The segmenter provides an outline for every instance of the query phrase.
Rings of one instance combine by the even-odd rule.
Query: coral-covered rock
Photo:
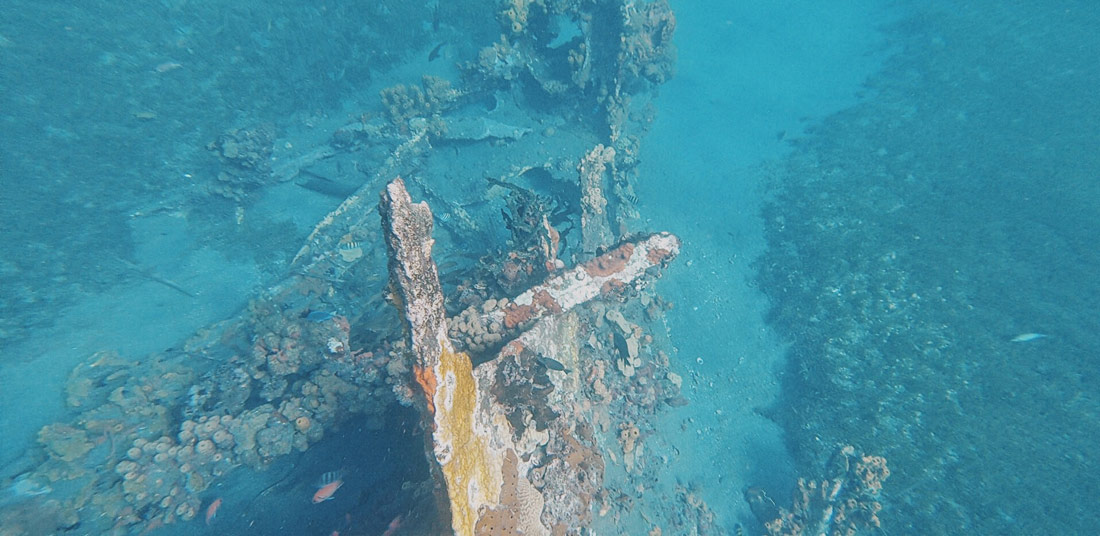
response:
[[[446,132],[446,125],[440,115],[455,103],[459,95],[447,80],[432,76],[423,76],[420,85],[408,85],[400,84],[381,90],[380,95],[385,112],[391,124],[402,134],[407,134],[416,129],[413,123],[414,119],[420,119],[428,132],[434,136]]]
[[[623,30],[619,60],[624,75],[631,75],[623,80],[624,84],[632,84],[638,79],[644,79],[654,84],[660,84],[671,78],[675,61],[676,53],[672,38],[676,25],[675,16],[666,0],[658,0],[651,2],[632,3],[623,7],[625,22]]]
[[[74,462],[85,456],[94,446],[84,430],[61,424],[54,424],[43,427],[38,434],[38,441],[45,447],[48,454],[53,458],[66,462]]]
[[[790,509],[777,506],[760,488],[750,488],[745,494],[745,499],[770,536],[795,536],[805,534],[855,534],[879,528],[881,524],[878,515],[883,506],[877,500],[883,481],[890,475],[885,458],[867,455],[857,456],[853,446],[844,446],[833,456],[826,469],[827,477],[822,479],[799,478]]]

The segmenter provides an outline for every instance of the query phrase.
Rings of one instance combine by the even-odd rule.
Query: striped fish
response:
[[[317,482],[316,487],[323,487],[327,485],[337,481],[342,480],[343,476],[343,471],[328,471],[330,472],[323,473]]]
[[[343,471],[331,471],[323,474],[318,482],[318,488],[311,501],[316,504],[332,499],[335,493],[343,484]]]

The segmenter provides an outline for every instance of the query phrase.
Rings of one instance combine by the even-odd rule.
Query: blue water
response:
[[[431,93],[429,75],[447,81],[462,94],[449,104],[417,104],[430,121],[480,117],[529,129],[515,138],[439,131],[417,166],[397,167],[437,214],[435,251],[452,314],[479,294],[470,278],[517,245],[500,214],[516,208],[484,179],[509,177],[552,199],[566,266],[581,261],[576,162],[597,143],[611,143],[598,90],[548,95],[539,76],[575,83],[564,60],[525,72],[501,59],[494,79],[475,66],[512,26],[503,1],[233,4],[172,0],[134,6],[95,2],[67,5],[8,0],[0,12],[0,534],[384,534],[420,534],[435,516],[419,415],[398,401],[409,371],[379,362],[380,375],[354,376],[355,387],[322,378],[316,362],[275,379],[295,320],[323,346],[346,319],[352,348],[377,359],[401,337],[397,315],[386,299],[385,252],[373,207],[383,169],[410,125],[383,90]],[[591,527],[599,534],[796,534],[766,522],[795,510],[804,483],[832,477],[839,447],[853,445],[852,465],[883,457],[891,472],[880,491],[856,496],[880,511],[827,516],[830,534],[852,526],[862,534],[1087,534],[1095,531],[1100,490],[1096,311],[1100,300],[1100,152],[1099,6],[1084,1],[1054,4],[854,2],[835,5],[793,1],[703,4],[675,0],[675,71],[669,80],[633,79],[637,168],[628,172],[638,204],[624,234],[668,230],[683,239],[683,250],[653,288],[668,309],[639,323],[669,357],[668,371],[682,379],[678,400],[632,416],[644,431],[640,471],[623,470],[616,418],[602,439],[609,513],[593,502]],[[170,506],[149,504],[124,485],[128,449],[164,435],[175,442],[186,420],[262,414],[300,433],[256,440],[265,445],[197,481],[173,461],[163,466]],[[316,227],[351,191],[366,185],[363,224],[327,246],[356,269],[322,275],[311,288],[279,294]],[[537,0],[528,24],[560,31],[530,38],[542,53],[581,42],[584,31],[567,19],[540,20]],[[612,44],[620,3],[608,3],[596,14],[590,48]],[[346,482],[331,500],[311,504],[318,476],[342,470]],[[327,393],[308,426],[295,418],[317,384]],[[511,288],[499,273],[480,283],[503,294]],[[184,500],[195,512],[161,523]],[[203,516],[215,498],[221,506],[209,524]],[[393,129],[364,143],[370,128]],[[622,2],[627,11],[655,2]]]

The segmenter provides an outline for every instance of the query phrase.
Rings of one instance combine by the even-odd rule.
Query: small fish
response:
[[[333,312],[312,310],[304,318],[315,323],[320,323],[332,319],[335,315]]]
[[[441,50],[446,43],[445,42],[439,44],[433,48],[430,52],[428,56],[428,60],[429,62],[433,61],[439,57],[441,53]]]
[[[165,73],[182,67],[181,63],[173,62],[165,62],[157,65],[154,69],[155,72],[160,73]]]
[[[543,356],[539,356],[535,358],[537,362],[547,368],[547,369],[569,373],[572,371],[566,368],[563,363],[554,359],[547,357]]]
[[[319,488],[313,496],[312,501],[315,504],[332,499],[335,493],[343,484],[342,478],[343,474],[340,470],[324,473],[318,483]]]
[[[392,536],[396,531],[396,530],[402,526],[403,519],[403,515],[399,515],[390,522],[386,531],[381,536]]]
[[[1023,333],[1012,338],[1009,342],[1028,342],[1048,337],[1047,335],[1039,333]]]
[[[216,498],[208,507],[205,514],[205,523],[210,526],[217,516],[217,512],[220,507],[222,503],[222,498]]]

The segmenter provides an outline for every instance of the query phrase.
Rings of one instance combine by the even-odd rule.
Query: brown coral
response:
[[[201,455],[205,457],[210,457],[215,453],[216,449],[215,445],[213,441],[208,439],[203,440],[198,442],[196,446],[196,451]]]
[[[380,95],[387,116],[391,124],[403,134],[407,134],[412,130],[413,120],[418,118],[426,120],[425,124],[429,133],[438,135],[447,129],[441,118],[441,114],[455,103],[459,95],[447,80],[432,76],[423,76],[420,85],[409,85],[399,84],[381,90]]]
[[[502,469],[503,480],[501,492],[502,502],[499,507],[487,511],[480,517],[474,533],[481,535],[549,535],[548,529],[540,522],[545,502],[541,494],[525,476],[519,474],[518,459],[515,451],[509,450],[505,454]]]
[[[233,436],[224,428],[215,431],[212,436],[213,441],[219,446],[224,447],[231,447],[234,441]]]
[[[472,305],[449,322],[449,334],[451,339],[464,349],[475,352],[483,352],[503,341],[504,329],[502,322],[491,319],[491,313],[496,313],[498,308],[503,309],[508,301],[503,299],[499,301],[492,299],[485,301],[481,308]]]
[[[885,458],[877,456],[872,456],[864,455],[856,465],[855,472],[863,488],[868,492],[872,494],[877,494],[882,488],[883,482],[890,474],[889,468],[887,467]]]

